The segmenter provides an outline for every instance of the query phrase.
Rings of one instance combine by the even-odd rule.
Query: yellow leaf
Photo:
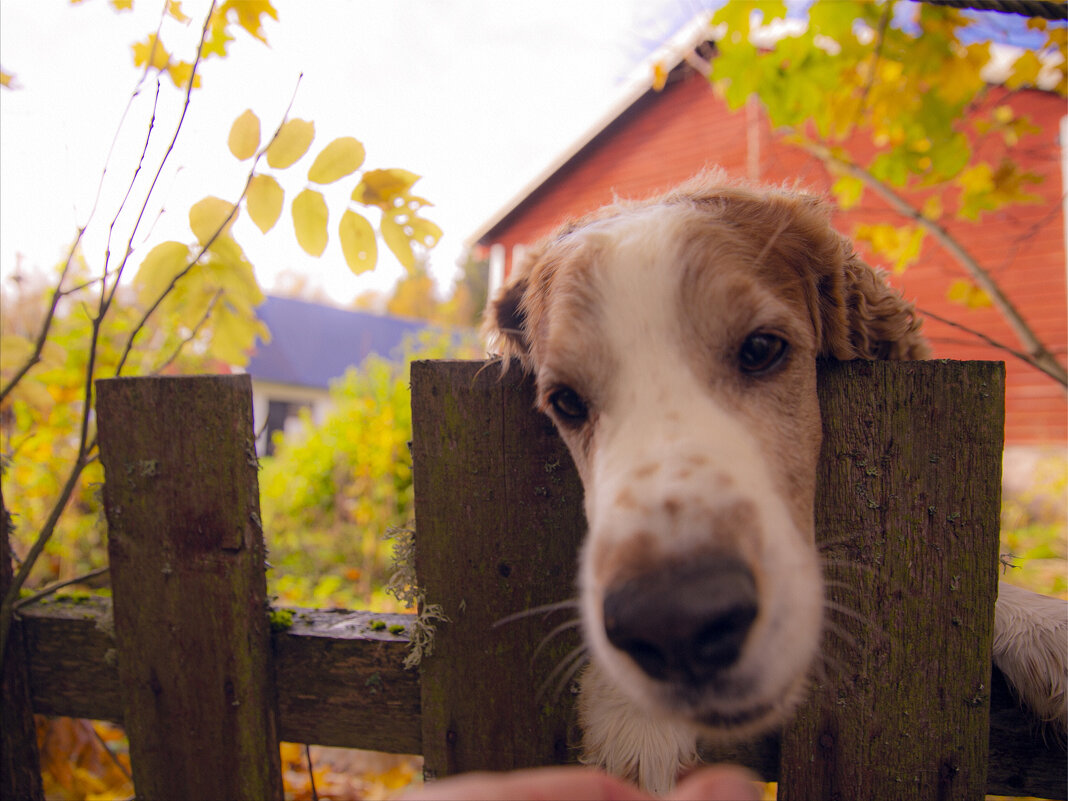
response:
[[[947,291],[946,298],[951,301],[971,309],[983,308],[993,306],[992,301],[988,294],[980,288],[964,278],[953,281]]]
[[[342,137],[334,140],[325,147],[317,156],[308,173],[308,178],[311,182],[321,184],[328,184],[352,173],[363,163],[365,156],[365,149],[359,141],[351,137]]]
[[[112,7],[117,11],[124,11],[131,10],[133,6],[132,0],[111,0]]]
[[[940,195],[933,195],[924,202],[922,209],[922,213],[925,218],[932,220],[939,220],[943,213],[943,207],[942,200]]]
[[[292,214],[297,241],[306,252],[317,257],[324,251],[328,238],[327,230],[328,210],[322,194],[315,190],[305,189],[292,201]]]
[[[203,246],[220,232],[229,230],[236,216],[233,204],[218,197],[208,196],[199,201],[190,208],[189,215],[190,226],[199,243]]]
[[[180,0],[167,0],[166,9],[167,14],[177,21],[183,23],[189,22],[191,18],[182,12]]]
[[[148,64],[152,69],[163,70],[168,64],[170,57],[165,48],[159,43],[155,34],[151,34],[143,41],[132,45],[135,66],[139,67]]]
[[[135,279],[142,301],[151,303],[160,298],[169,284],[186,266],[190,259],[189,247],[183,243],[175,241],[168,241],[154,247],[142,261]]]
[[[1033,51],[1025,49],[1013,65],[1012,71],[1005,82],[1006,88],[1013,89],[1035,85],[1042,67],[1041,61]]]
[[[265,233],[275,225],[281,214],[284,198],[284,191],[273,177],[266,175],[255,175],[251,180],[246,198],[246,206],[249,216],[261,231]]]
[[[660,60],[653,65],[653,77],[652,88],[658,92],[664,88],[666,84],[668,76],[668,71]]]
[[[0,337],[0,368],[8,368],[13,371],[21,368],[32,355],[35,349],[33,344],[26,338],[12,334],[6,334]]]
[[[15,79],[15,74],[0,70],[0,87],[8,89],[12,89],[16,88]]]
[[[400,263],[410,271],[415,265],[415,258],[410,243],[409,237],[404,230],[404,215],[389,215],[384,215],[381,222],[380,229],[384,241]],[[398,216],[400,216],[402,221],[398,221]]]
[[[184,61],[167,67],[167,71],[175,85],[180,88],[186,88],[192,75],[194,81],[193,85],[195,89],[201,87],[201,76],[198,74],[194,76],[193,71],[193,64]]]
[[[863,192],[864,185],[860,179],[850,176],[840,176],[832,186],[831,190],[835,197],[838,205],[843,211],[853,207],[858,203]]]
[[[432,222],[423,218],[417,217],[413,217],[410,222],[410,228],[413,230],[410,236],[411,240],[417,242],[424,247],[429,249],[434,247],[440,239],[443,233],[439,226]]]
[[[377,245],[374,229],[366,219],[352,210],[348,210],[343,214],[339,227],[339,239],[346,262],[352,272],[358,275],[374,268],[377,258]]]
[[[260,122],[257,116],[249,108],[234,120],[228,138],[228,146],[232,154],[239,160],[243,161],[253,156],[259,147],[260,139]]]
[[[277,21],[278,17],[277,12],[268,0],[228,0],[223,5],[224,12],[230,9],[236,10],[238,24],[254,37],[265,43],[266,39],[261,29],[261,16],[265,14],[271,18]]]
[[[300,119],[293,119],[284,123],[275,139],[268,148],[266,154],[267,161],[270,166],[277,169],[287,168],[304,155],[314,138],[314,123]]]
[[[386,169],[372,170],[364,173],[361,181],[352,193],[352,200],[365,205],[376,205],[387,211],[393,209],[393,202],[396,197],[403,196],[421,176],[402,169]]]

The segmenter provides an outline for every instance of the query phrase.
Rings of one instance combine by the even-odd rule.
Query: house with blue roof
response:
[[[359,311],[352,311],[296,299],[268,296],[256,311],[271,332],[271,342],[259,343],[245,370],[252,378],[255,429],[258,433],[257,453],[268,456],[271,451],[271,437],[274,432],[290,430],[298,423],[300,409],[309,408],[313,420],[321,420],[328,406],[330,381],[342,376],[349,367],[357,366],[372,354],[387,358],[395,354],[406,339],[427,329],[428,323]]]

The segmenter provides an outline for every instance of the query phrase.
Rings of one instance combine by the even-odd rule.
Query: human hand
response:
[[[592,768],[568,766],[524,770],[499,773],[470,773],[431,782],[403,797],[407,801],[594,801],[650,801],[655,798],[620,780]],[[743,768],[730,765],[719,765],[700,769],[687,776],[664,798],[676,801],[759,801],[760,797],[753,775]]]

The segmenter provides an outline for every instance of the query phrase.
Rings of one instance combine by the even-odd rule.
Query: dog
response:
[[[718,173],[706,173],[663,195],[639,202],[619,201],[563,228],[531,251],[488,308],[485,328],[507,367],[513,360],[535,377],[537,405],[552,418],[574,460],[583,484],[588,531],[579,559],[579,605],[590,662],[580,680],[579,717],[583,733],[581,759],[657,793],[670,789],[679,773],[697,761],[697,740],[703,733],[741,739],[781,725],[803,696],[815,664],[823,626],[824,592],[814,533],[815,478],[822,433],[816,386],[816,359],[923,359],[930,353],[914,309],[832,229],[824,202],[798,191],[733,184]],[[994,657],[1023,700],[1039,717],[1064,727],[1068,617],[1065,604],[1002,583],[995,625]]]

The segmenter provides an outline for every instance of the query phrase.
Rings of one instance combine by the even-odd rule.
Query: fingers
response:
[[[545,768],[501,773],[471,773],[432,782],[404,797],[408,801],[451,801],[458,799],[473,801],[552,801],[556,799],[569,799],[575,801],[645,801],[652,798],[632,786],[598,771],[577,766],[573,767]]]
[[[760,801],[761,795],[757,783],[759,779],[747,769],[732,765],[716,765],[695,771],[684,779],[668,797],[674,801]]]

